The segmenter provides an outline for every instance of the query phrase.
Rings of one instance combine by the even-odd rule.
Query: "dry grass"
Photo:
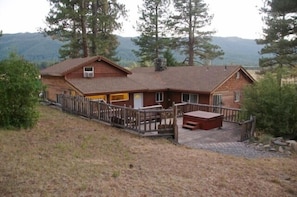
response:
[[[182,146],[175,145],[164,139],[149,139],[138,137],[118,129],[96,122],[84,119],[63,113],[58,110],[45,106],[40,106],[41,117],[36,127],[30,130],[12,131],[0,130],[0,195],[5,196],[271,196],[297,196],[297,158],[244,159],[201,150],[190,149]]]

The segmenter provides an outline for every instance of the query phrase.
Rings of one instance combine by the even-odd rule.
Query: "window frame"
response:
[[[106,103],[107,99],[107,95],[105,95],[101,94],[103,95],[99,95],[85,96],[88,98],[95,101],[96,100],[104,100]]]
[[[182,93],[181,97],[181,101],[183,102],[187,102],[195,104],[195,103],[198,104],[199,102],[199,94],[186,93]],[[192,102],[193,98],[192,100],[193,96],[196,96],[196,102]],[[187,94],[189,99],[186,101],[184,99],[185,94],[186,96]]]
[[[115,94],[110,94],[110,102],[114,102],[127,101],[129,100],[129,93],[117,93]],[[123,98],[121,99],[113,99],[113,97],[120,97],[118,96],[123,96]]]
[[[155,102],[158,103],[165,101],[164,100],[164,92],[156,92],[155,95]]]
[[[222,94],[214,94],[213,97],[213,105],[216,106],[221,106],[223,103],[222,97],[223,98]]]

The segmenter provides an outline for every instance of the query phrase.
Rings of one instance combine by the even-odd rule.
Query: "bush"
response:
[[[37,68],[32,64],[26,61],[20,57],[15,54],[11,54],[9,58],[0,62],[0,127],[5,128],[26,128],[33,127],[36,122],[38,118],[38,114],[36,108],[38,101],[38,96],[42,89],[41,83],[39,79],[39,72]]]
[[[243,107],[248,113],[256,116],[257,120],[256,124],[257,128],[265,133],[270,134],[276,136],[286,136],[290,137],[295,138],[297,137],[297,107],[296,103],[297,99],[297,86],[293,84],[281,84],[277,77],[271,73],[265,75],[261,80],[257,82],[253,85],[248,87],[244,90],[244,94]]]

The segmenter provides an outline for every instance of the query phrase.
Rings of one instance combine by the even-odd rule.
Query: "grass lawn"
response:
[[[164,139],[149,139],[135,136],[117,128],[64,113],[56,109],[46,106],[40,106],[40,119],[35,128],[28,130],[12,131],[0,130],[0,196],[138,196],[188,196],[267,196],[271,197],[288,196],[297,196],[297,159],[295,155],[289,158],[248,159],[228,156],[204,150],[192,149],[179,145],[175,145]]]

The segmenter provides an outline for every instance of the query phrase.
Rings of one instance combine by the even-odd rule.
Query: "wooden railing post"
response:
[[[126,105],[125,103],[123,110],[124,110],[123,118],[124,120],[123,119],[124,128],[126,125],[126,121],[127,117],[126,110],[127,112]]]
[[[249,137],[254,137],[254,134],[256,126],[256,116],[251,116],[252,121],[251,132],[251,136]]]
[[[178,142],[178,132],[177,117],[177,105],[176,107],[174,101],[173,104],[173,124],[174,136],[174,140],[177,144]]]
[[[137,129],[141,134],[141,130],[140,121],[141,123],[140,116],[140,112],[138,109],[137,114]]]

